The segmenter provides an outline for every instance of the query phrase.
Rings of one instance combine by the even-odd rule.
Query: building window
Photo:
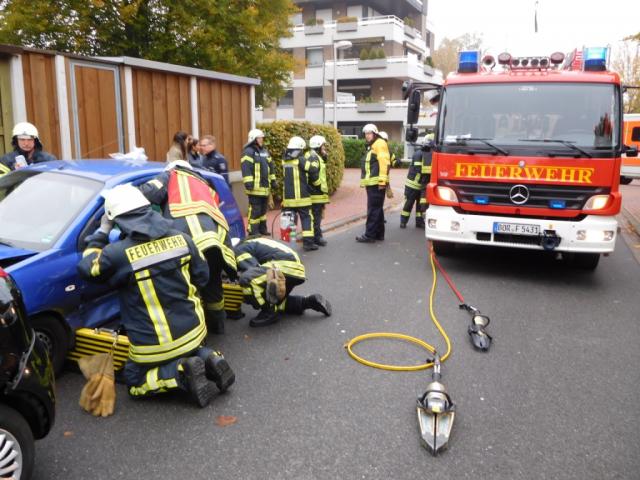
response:
[[[323,105],[323,87],[311,87],[306,89],[306,107],[315,107]]]
[[[315,67],[322,66],[324,61],[324,53],[323,48],[306,48],[306,63],[307,67]]]
[[[288,108],[292,108],[293,106],[293,89],[287,89],[282,97],[278,100],[277,105],[279,107]]]

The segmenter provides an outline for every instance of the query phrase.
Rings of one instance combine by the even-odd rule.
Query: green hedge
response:
[[[328,125],[315,124],[305,121],[276,121],[267,123],[261,123],[256,126],[265,132],[265,144],[275,162],[278,187],[275,197],[279,200],[282,189],[282,159],[289,140],[292,136],[301,136],[307,143],[313,135],[322,135],[326,138],[328,154],[327,165],[327,179],[330,196],[339,187],[342,180],[345,161],[345,155],[340,136],[336,129]]]
[[[345,167],[350,168],[360,168],[361,164],[361,160],[364,156],[366,152],[366,143],[364,139],[343,138],[342,141],[345,157]],[[399,142],[390,141],[389,143],[390,153],[394,153],[397,159],[402,159],[404,155],[404,144]]]

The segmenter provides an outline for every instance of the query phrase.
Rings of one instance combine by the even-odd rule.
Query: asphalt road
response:
[[[78,373],[67,373],[58,381],[58,414],[55,427],[47,438],[38,442],[35,479],[179,478],[184,479],[511,479],[638,479],[640,474],[640,267],[621,238],[614,254],[602,260],[595,274],[573,270],[541,254],[499,249],[464,248],[454,257],[440,259],[468,301],[490,316],[494,344],[489,354],[473,352],[466,331],[468,319],[443,281],[438,286],[435,310],[453,342],[453,354],[443,367],[444,380],[458,409],[449,450],[434,459],[420,444],[415,409],[415,398],[426,389],[427,373],[395,373],[372,369],[354,362],[342,348],[346,340],[358,334],[374,331],[397,331],[417,336],[444,348],[427,314],[431,275],[423,233],[415,229],[398,230],[398,214],[391,215],[385,244],[361,245],[353,242],[359,226],[331,235],[329,247],[303,256],[310,278],[297,292],[321,292],[333,302],[334,316],[326,319],[315,314],[286,319],[267,329],[250,329],[247,320],[228,322],[227,335],[209,338],[209,342],[224,351],[238,377],[231,391],[215,399],[211,406],[200,411],[179,395],[132,401],[120,385],[115,416],[96,420],[76,405],[84,381]],[[357,351],[374,360],[401,363],[420,363],[426,355],[416,347],[395,341],[373,341],[359,346]],[[218,416],[236,416],[236,423],[225,427],[217,425]]]

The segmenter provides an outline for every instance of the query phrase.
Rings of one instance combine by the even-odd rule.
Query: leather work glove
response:
[[[104,213],[102,217],[101,216],[99,231],[107,235],[109,234],[109,233],[112,229],[114,224],[114,220],[109,220],[106,213]]]
[[[394,194],[392,189],[391,188],[389,184],[387,184],[386,189],[386,197],[392,199],[390,198],[394,198]]]
[[[278,305],[283,301],[286,295],[286,280],[284,275],[278,268],[268,268],[266,274],[266,290],[265,295],[267,302],[271,305]]]
[[[91,413],[95,416],[105,417],[113,414],[115,405],[115,400],[116,396],[114,380],[113,376],[108,374],[104,374],[100,376],[98,385],[94,393],[91,398],[93,408],[92,408]]]
[[[268,202],[267,200],[268,208],[270,209],[274,209],[275,205],[273,197],[274,196],[270,193],[268,197]]]
[[[91,400],[91,398],[95,392],[97,388],[100,381],[100,374],[96,373],[97,374],[92,375],[89,380],[82,389],[80,397],[79,404],[85,411],[91,412],[95,408],[95,404]]]

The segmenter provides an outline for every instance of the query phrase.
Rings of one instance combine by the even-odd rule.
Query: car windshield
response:
[[[570,144],[587,149],[610,149],[616,146],[618,135],[618,105],[615,87],[609,84],[549,83],[501,83],[497,84],[456,85],[447,87],[441,106],[440,134],[443,144],[465,144],[474,148],[479,147],[477,142],[463,142],[465,137],[489,140],[493,145],[534,147],[538,149],[570,149]]]
[[[39,251],[44,251],[52,246],[92,198],[98,194],[104,185],[98,181],[52,172],[27,171],[13,173],[0,178],[0,243],[11,246]]]

